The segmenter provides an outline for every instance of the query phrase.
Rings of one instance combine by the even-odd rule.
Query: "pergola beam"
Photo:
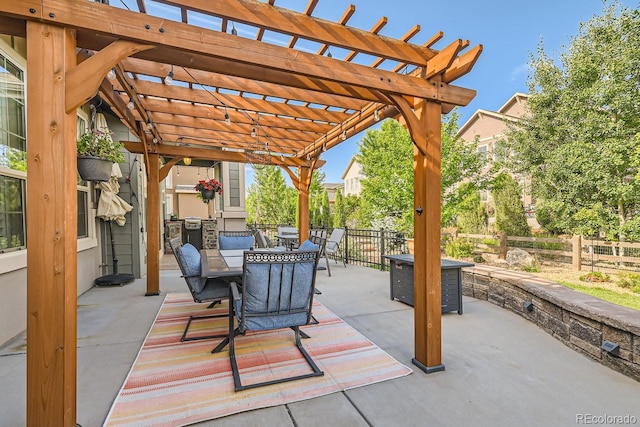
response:
[[[288,87],[281,85],[212,72],[206,72],[195,69],[178,66],[174,68],[174,79],[186,82],[234,91],[257,94],[265,97],[297,100],[302,101],[308,100],[320,105],[339,106],[350,109],[358,109],[362,101],[345,96],[332,95],[310,90]],[[131,73],[161,78],[166,76],[170,68],[169,66],[161,66],[157,63],[137,58],[127,58],[122,62],[124,70]]]
[[[369,89],[425,98],[433,98],[436,94],[434,89],[423,79],[360,65],[266,44],[261,42],[201,28],[194,29],[191,25],[150,16],[141,17],[137,13],[119,9],[98,3],[75,0],[61,2],[54,0],[41,0],[45,13],[40,16],[41,20],[57,25],[65,25],[76,29],[90,30],[92,34],[107,33],[118,34],[121,39],[157,45],[156,53],[162,45],[172,51],[165,53],[163,62],[171,62],[171,58],[182,54],[188,57],[183,65],[187,66],[195,57],[233,58],[243,64],[221,60],[219,64],[226,63],[226,67],[211,70],[263,81],[285,84],[301,88],[334,92],[330,87],[357,88],[364,93]],[[363,31],[363,37],[374,44],[378,36]],[[31,5],[41,11],[40,1],[24,0],[25,6]],[[103,18],[105,11],[105,7],[113,19],[106,23]],[[25,18],[33,20],[33,15],[22,9]],[[253,67],[257,68],[255,73],[245,74]],[[147,57],[148,53],[142,52],[138,57]],[[442,98],[442,102],[457,103]],[[284,74],[284,79],[276,78],[280,74]],[[310,86],[311,81],[318,82]]]
[[[263,112],[267,114],[290,116],[296,118],[307,118],[311,120],[334,122],[344,121],[349,115],[339,112],[334,112],[316,108],[309,108],[291,105],[280,102],[265,101],[261,99],[222,94],[218,93],[213,95],[209,92],[175,86],[171,86],[155,83],[141,81],[136,84],[138,94],[152,97],[173,99],[181,101],[220,106],[228,106],[227,110],[232,109],[253,112]]]
[[[179,4],[192,10],[213,15],[233,21],[256,26],[297,37],[386,58],[401,61],[405,61],[419,65],[426,65],[426,60],[435,55],[432,51],[423,47],[380,36],[372,38],[370,32],[348,27],[281,8],[254,1],[240,0],[217,0],[213,2],[205,0],[181,0]],[[158,0],[163,3],[175,5],[179,2],[167,0]],[[355,12],[355,8],[352,4],[351,13]]]

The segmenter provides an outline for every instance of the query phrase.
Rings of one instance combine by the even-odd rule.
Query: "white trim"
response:
[[[27,176],[26,172],[21,171],[2,166],[0,166],[0,175],[7,176],[12,178],[21,179],[26,181],[27,177]]]
[[[8,273],[9,272],[26,268],[27,264],[27,255],[26,250],[16,250],[4,254],[0,254],[0,274]]]
[[[77,246],[77,252],[81,252],[87,250],[97,247],[98,243],[97,239],[94,237],[88,237],[86,238],[82,238],[78,239]]]
[[[14,271],[23,269],[27,267],[27,249],[16,250],[2,254],[0,254],[0,275]],[[78,240],[77,252],[80,252],[94,248],[98,246],[98,240],[94,237],[90,237],[88,238],[82,238]]]
[[[27,59],[23,57],[12,47],[4,41],[5,40],[0,39],[0,50],[4,55],[9,57],[20,66],[23,72],[26,72],[27,64]],[[26,85],[26,80],[25,81],[25,87]],[[26,79],[26,74],[24,78]],[[25,102],[26,104],[26,97]],[[25,93],[26,96],[26,90]]]

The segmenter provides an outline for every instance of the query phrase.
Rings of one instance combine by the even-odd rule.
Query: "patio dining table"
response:
[[[209,278],[237,276],[242,277],[243,271],[244,255],[245,249],[229,249],[225,250],[219,249],[202,249],[200,252],[202,261],[201,268],[201,276]],[[280,251],[283,249],[277,248],[264,248],[259,251]]]
[[[242,277],[243,271],[243,256],[244,250],[229,250],[207,249],[200,250],[201,258],[201,276],[206,278],[229,277]]]

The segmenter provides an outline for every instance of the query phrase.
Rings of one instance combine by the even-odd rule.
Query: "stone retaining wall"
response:
[[[477,266],[463,269],[463,295],[485,300],[509,310],[534,323],[569,347],[625,375],[640,381],[640,312],[613,304],[543,279],[524,273],[486,266]],[[619,345],[619,353],[616,357],[601,348],[605,340]]]

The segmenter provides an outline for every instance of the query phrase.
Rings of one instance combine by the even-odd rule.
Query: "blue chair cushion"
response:
[[[249,249],[253,247],[254,243],[254,236],[230,236],[220,235],[218,240],[219,248],[223,250],[242,249]]]
[[[307,239],[300,245],[298,249],[299,251],[312,250],[318,250],[319,248],[320,247],[316,244]]]
[[[245,281],[242,286],[246,303],[244,311],[247,315],[244,326],[248,330],[267,330],[307,324],[308,318],[308,311],[304,311],[297,313],[292,313],[254,317],[249,317],[253,313],[260,313],[293,310],[308,310],[311,295],[311,287],[315,273],[314,268],[314,261],[294,264],[246,264],[245,269]],[[280,287],[280,282],[288,283],[293,279],[295,285],[293,295],[288,286]],[[238,301],[236,305],[236,313],[242,313],[242,301]]]
[[[193,293],[199,293],[203,289],[205,282],[200,276],[201,274],[201,258],[197,249],[189,243],[187,243],[182,246],[178,252],[178,262],[179,262],[186,280]],[[187,277],[189,276],[195,276],[193,277]]]

